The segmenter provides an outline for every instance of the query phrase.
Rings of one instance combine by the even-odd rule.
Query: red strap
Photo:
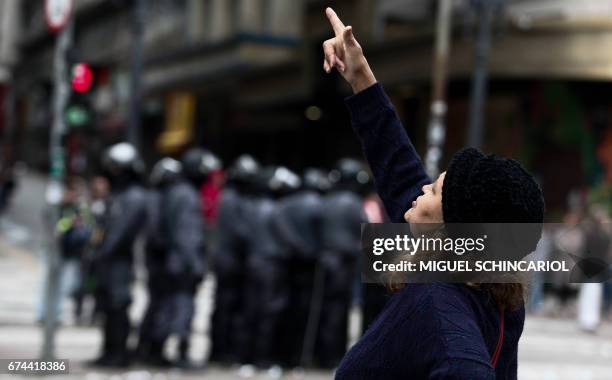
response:
[[[496,368],[504,341],[504,312],[505,311],[501,310],[500,315],[500,331],[499,336],[496,347],[491,360],[491,365],[492,363],[493,368]]]

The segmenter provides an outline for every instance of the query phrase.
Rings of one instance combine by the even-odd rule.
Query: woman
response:
[[[472,147],[454,154],[447,170],[432,183],[425,173],[424,168],[381,85],[377,82],[350,27],[343,24],[332,9],[328,7],[326,14],[336,35],[324,43],[324,70],[329,73],[336,68],[353,88],[354,95],[347,100],[353,127],[361,139],[364,151],[373,172],[378,191],[392,222],[420,223],[513,222],[542,223],[544,206],[541,190],[532,177],[515,161],[496,156],[486,156]],[[405,284],[391,299],[379,317],[370,327],[362,338],[345,356],[336,373],[336,379],[459,379],[464,380],[517,379],[517,350],[524,323],[523,288],[521,284]]]

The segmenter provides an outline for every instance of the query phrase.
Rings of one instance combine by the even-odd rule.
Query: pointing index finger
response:
[[[328,18],[331,24],[336,36],[341,36],[345,28],[345,26],[344,25],[335,12],[332,8],[328,7],[326,10],[326,15]]]

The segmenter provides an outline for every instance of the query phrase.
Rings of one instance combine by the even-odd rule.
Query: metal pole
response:
[[[15,122],[15,81],[13,77],[14,73],[14,67],[18,57],[17,50],[17,41],[19,29],[18,22],[20,15],[20,5],[17,0],[4,0],[0,6],[0,62],[0,67],[4,66],[9,72],[9,77],[6,84],[6,89],[4,103],[4,127],[0,141],[2,141],[3,148],[12,144],[13,127]],[[2,157],[6,159],[5,152]]]
[[[45,291],[44,328],[43,344],[41,356],[46,360],[54,359],[54,341],[57,324],[57,313],[56,306],[58,302],[61,264],[59,251],[55,234],[55,226],[59,217],[65,167],[64,160],[64,148],[62,144],[62,138],[66,129],[64,114],[69,95],[67,62],[66,61],[66,53],[72,43],[73,23],[71,18],[59,34],[57,38],[54,54],[54,72],[53,117],[50,136],[49,154],[50,162],[50,179],[46,195],[48,205],[47,218],[48,244],[47,243],[48,266],[47,281]]]
[[[133,39],[131,67],[130,96],[129,121],[128,132],[128,141],[138,148],[140,141],[140,114],[141,92],[141,82],[143,63],[143,43],[145,19],[146,5],[145,0],[135,0],[133,11],[132,33]]]
[[[494,12],[498,4],[498,0],[477,0],[475,4],[478,17],[478,30],[475,48],[475,64],[472,83],[468,127],[468,134],[467,145],[478,149],[482,148],[484,115],[483,115],[487,91],[488,63],[491,35],[491,24]]]
[[[451,26],[452,0],[439,0],[436,27],[436,34],[435,49],[433,59],[431,112],[427,136],[428,147],[425,160],[426,170],[431,179],[436,178],[439,173],[439,163],[442,156],[442,150],[444,143],[446,131],[445,118],[447,108],[446,99],[447,67],[449,52]]]

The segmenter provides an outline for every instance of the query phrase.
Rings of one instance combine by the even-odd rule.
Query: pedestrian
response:
[[[452,158],[446,171],[433,181],[426,175],[423,165],[382,86],[376,79],[350,26],[345,26],[332,9],[327,7],[326,13],[336,36],[324,42],[324,71],[337,69],[353,89],[354,95],[346,100],[353,127],[359,136],[374,177],[377,190],[393,223],[408,222],[411,228],[418,229],[420,223],[441,224],[479,222],[521,222],[541,224],[543,220],[544,203],[541,190],[532,176],[515,161],[494,155],[486,155],[473,148],[461,149]],[[394,287],[397,291],[378,318],[344,357],[336,373],[336,379],[517,379],[518,342],[522,333],[525,315],[523,303],[524,287],[521,283],[487,284],[469,283],[446,283],[406,284],[399,282]],[[529,253],[526,249],[515,253],[521,257]],[[535,248],[539,236],[528,243]]]
[[[101,242],[100,229],[102,216],[106,207],[104,199],[108,196],[108,182],[102,177],[97,176],[90,181],[88,188],[89,192],[83,200],[79,201],[79,205],[89,230],[88,239],[80,256],[78,289],[73,294],[75,318],[78,324],[92,323],[96,314],[94,297],[95,287],[95,279],[92,264],[96,247]]]
[[[99,298],[96,302],[100,304],[104,318],[101,356],[91,364],[106,367],[126,367],[130,363],[127,344],[131,327],[128,312],[131,301],[131,287],[133,276],[134,245],[141,231],[146,215],[146,193],[141,183],[141,176],[144,170],[144,166],[135,147],[128,143],[118,143],[108,149],[103,158],[103,164],[111,186],[110,207],[103,239],[97,250],[94,265],[99,283],[97,294]]]
[[[571,279],[575,281],[580,279],[584,282],[580,286],[577,303],[577,318],[580,328],[588,332],[595,333],[601,323],[604,295],[604,282],[610,278],[610,270],[608,260],[608,256],[611,238],[609,229],[610,221],[604,206],[596,204],[587,205],[586,216],[581,223],[581,228],[584,232],[584,252],[581,265],[577,268],[581,272],[581,276]]]
[[[81,293],[82,301],[83,302],[90,297],[93,304],[89,322],[92,324],[98,320],[102,315],[101,304],[95,301],[101,298],[96,295],[100,288],[100,280],[97,276],[98,272],[95,267],[96,259],[96,253],[103,241],[107,225],[110,206],[110,184],[107,178],[101,175],[97,175],[90,180],[90,197],[88,206],[92,221],[91,232],[91,237],[83,259],[83,267],[82,271],[83,277]],[[78,314],[84,319],[83,310],[80,310]]]
[[[60,207],[60,217],[55,226],[55,235],[57,239],[60,256],[60,273],[56,303],[53,307],[54,312],[59,320],[65,301],[72,296],[74,300],[78,301],[76,296],[81,285],[81,264],[91,233],[91,223],[86,209],[80,201],[81,190],[79,178],[72,178],[67,181]],[[46,300],[44,296],[45,292],[42,292],[42,298],[37,311],[39,320],[43,321]],[[78,310],[78,302],[75,302],[76,310]],[[78,312],[76,317],[78,321]]]

